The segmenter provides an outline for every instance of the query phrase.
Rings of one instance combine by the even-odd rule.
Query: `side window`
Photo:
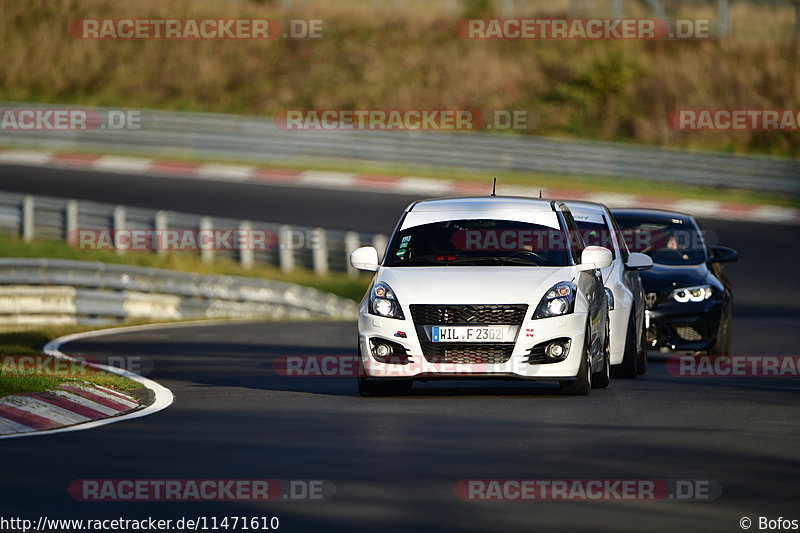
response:
[[[564,204],[559,208],[564,219],[569,236],[571,247],[572,256],[575,263],[579,264],[581,260],[581,255],[585,247],[585,244],[581,235],[581,233],[575,221],[573,216],[569,210]]]

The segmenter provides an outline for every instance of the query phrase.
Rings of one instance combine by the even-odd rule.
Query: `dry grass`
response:
[[[790,132],[687,133],[670,131],[666,123],[667,111],[678,108],[795,108],[800,100],[800,45],[788,38],[793,23],[792,8],[759,8],[737,5],[732,12],[734,38],[684,42],[606,41],[462,41],[453,34],[453,22],[460,14],[448,15],[440,9],[413,8],[414,0],[407,1],[408,9],[372,11],[370,2],[296,1],[292,13],[280,12],[278,2],[241,0],[234,2],[140,0],[134,3],[103,0],[27,1],[0,0],[4,15],[0,21],[1,48],[0,99],[270,115],[284,108],[463,108],[529,110],[535,118],[529,132],[537,134],[640,142],[649,144],[800,156],[800,136]],[[77,18],[274,17],[284,19],[291,17],[326,18],[326,38],[315,41],[81,41],[70,37],[67,22]],[[570,2],[525,2],[530,16],[567,16]],[[714,8],[670,8],[669,17],[715,18]],[[598,3],[588,4],[596,17],[607,13]],[[497,10],[497,4],[472,3],[479,9]]]

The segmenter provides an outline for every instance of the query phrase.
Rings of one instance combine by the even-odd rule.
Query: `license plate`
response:
[[[503,342],[507,341],[508,333],[510,328],[506,326],[433,326],[431,330],[431,338],[432,342]]]

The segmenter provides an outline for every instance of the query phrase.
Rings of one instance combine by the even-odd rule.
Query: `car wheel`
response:
[[[594,388],[607,388],[610,383],[610,337],[607,325],[603,351],[603,367],[601,371],[593,374],[591,385]]]
[[[724,333],[720,332],[718,333],[716,342],[714,344],[708,351],[708,355],[730,355],[731,337],[729,330]]]
[[[592,387],[591,351],[590,346],[591,342],[589,329],[587,323],[587,328],[581,362],[575,380],[563,381],[559,383],[561,393],[567,395],[589,395]]]
[[[412,380],[379,380],[367,378],[363,363],[360,358],[361,357],[360,344],[356,352],[359,354],[358,375],[357,380],[359,395],[364,397],[383,396],[392,396],[405,394],[409,392],[412,387]]]
[[[633,317],[633,311],[631,311],[631,317],[628,325],[623,359],[621,363],[613,367],[613,377],[625,379],[633,379],[638,375],[639,350]]]
[[[637,354],[638,359],[637,364],[637,374],[642,375],[647,372],[647,350],[646,331],[642,327],[640,342]]]

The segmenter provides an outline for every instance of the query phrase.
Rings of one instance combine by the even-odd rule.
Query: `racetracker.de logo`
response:
[[[298,480],[270,479],[76,479],[68,486],[68,492],[73,499],[80,501],[264,501],[281,500],[304,501],[323,501],[335,496],[335,486],[330,481],[321,479],[317,480],[307,479]]]
[[[756,356],[710,355],[695,356],[691,355],[676,355],[668,358],[666,362],[666,368],[669,374],[680,377],[800,377],[800,355],[777,355],[773,356],[765,355]]]
[[[465,479],[457,482],[454,490],[457,497],[466,501],[633,501],[688,500],[709,501],[718,498],[721,493],[721,487],[715,480],[695,479],[686,480],[672,479]]]
[[[669,25],[661,19],[587,18],[580,19],[560,18],[474,18],[460,20],[455,26],[455,32],[461,39],[496,40],[601,40],[636,39],[653,40],[675,37],[676,33],[670,31]],[[676,26],[677,35],[685,39],[688,34],[694,35],[694,23],[690,31],[688,21],[677,21]]]
[[[323,37],[323,19],[293,19],[283,23],[276,19],[155,19],[133,18],[131,19],[77,19],[72,21],[69,27],[71,35],[77,39],[100,40],[209,40],[232,39],[256,40],[285,39],[319,39]]]
[[[800,110],[796,109],[680,109],[671,111],[667,115],[667,123],[672,130],[684,131],[800,131]]]
[[[0,130],[9,131],[39,132],[44,131],[68,131],[105,130],[141,129],[141,111],[135,110],[112,110],[32,108],[13,108],[11,109],[0,109]]]

